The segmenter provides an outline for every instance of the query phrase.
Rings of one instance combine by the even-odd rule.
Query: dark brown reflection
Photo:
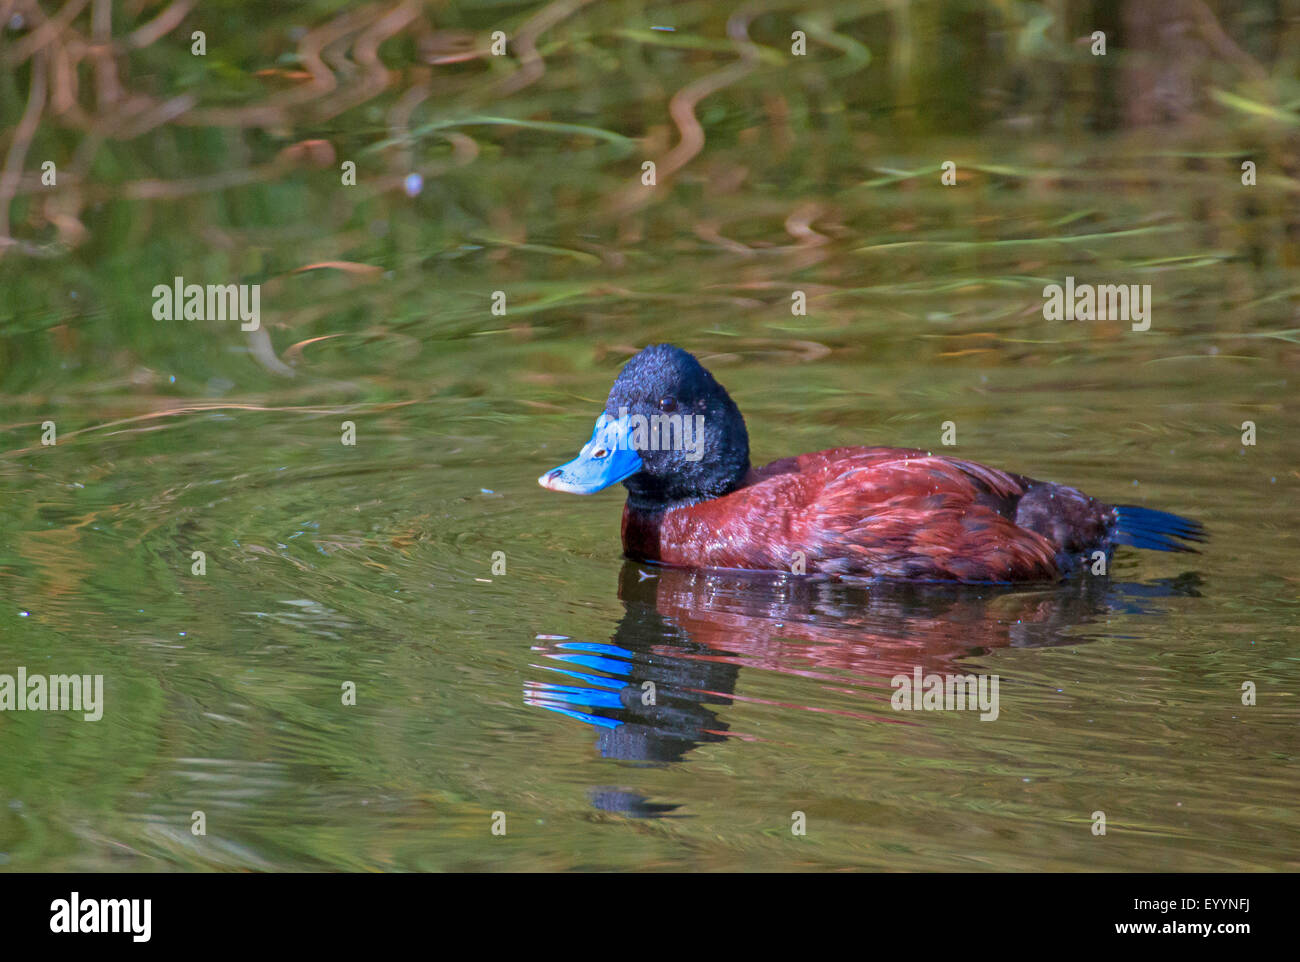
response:
[[[962,660],[1005,647],[1033,648],[1090,641],[1083,627],[1113,612],[1156,614],[1158,598],[1196,593],[1196,575],[1142,585],[1092,578],[1033,588],[889,584],[856,586],[764,573],[678,569],[627,562],[621,570],[618,591],[626,611],[608,643],[574,639],[552,640],[535,648],[548,679],[525,682],[526,702],[591,724],[598,732],[596,747],[603,757],[647,765],[678,762],[697,745],[724,740],[730,731],[718,708],[732,703],[742,668],[756,668],[825,681],[839,693],[863,685],[862,720],[884,719],[878,693],[897,674],[960,671]],[[623,788],[598,788],[591,792],[595,807],[643,816],[664,815],[675,807],[653,804]],[[866,688],[877,690],[871,701]]]

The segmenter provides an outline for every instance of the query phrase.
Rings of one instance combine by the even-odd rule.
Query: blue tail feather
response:
[[[1117,544],[1129,545],[1141,549],[1195,553],[1196,549],[1183,542],[1204,543],[1207,539],[1204,528],[1199,522],[1166,512],[1132,505],[1120,505],[1115,508],[1117,520],[1112,540]]]

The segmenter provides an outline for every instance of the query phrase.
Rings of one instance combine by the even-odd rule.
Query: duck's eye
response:
[[[665,396],[659,400],[658,405],[661,411],[666,412],[670,412],[675,411],[677,407],[677,403],[676,399],[670,396]]]
[[[592,457],[599,459],[607,457],[609,453],[607,449],[601,448],[592,453]]]

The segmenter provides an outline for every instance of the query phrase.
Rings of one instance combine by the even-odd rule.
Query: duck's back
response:
[[[745,486],[723,497],[653,514],[624,509],[623,544],[630,557],[684,566],[781,570],[835,576],[969,581],[1031,581],[1057,578],[1093,550],[1109,551],[1117,517],[1115,509],[1068,487],[1035,480],[966,461],[910,449],[853,447],[832,449],[778,461],[751,472]]]

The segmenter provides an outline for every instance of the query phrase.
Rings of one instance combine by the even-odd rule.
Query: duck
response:
[[[618,373],[590,438],[576,458],[539,476],[538,484],[551,491],[589,495],[621,482],[628,492],[620,526],[624,555],[633,561],[685,568],[771,571],[825,580],[1011,583],[1059,581],[1081,571],[1105,574],[1116,545],[1170,552],[1193,552],[1207,538],[1200,522],[1144,506],[1109,504],[1069,487],[918,449],[869,446],[838,447],[751,466],[746,421],[728,392],[694,355],[672,344],[654,344],[634,355]]]

